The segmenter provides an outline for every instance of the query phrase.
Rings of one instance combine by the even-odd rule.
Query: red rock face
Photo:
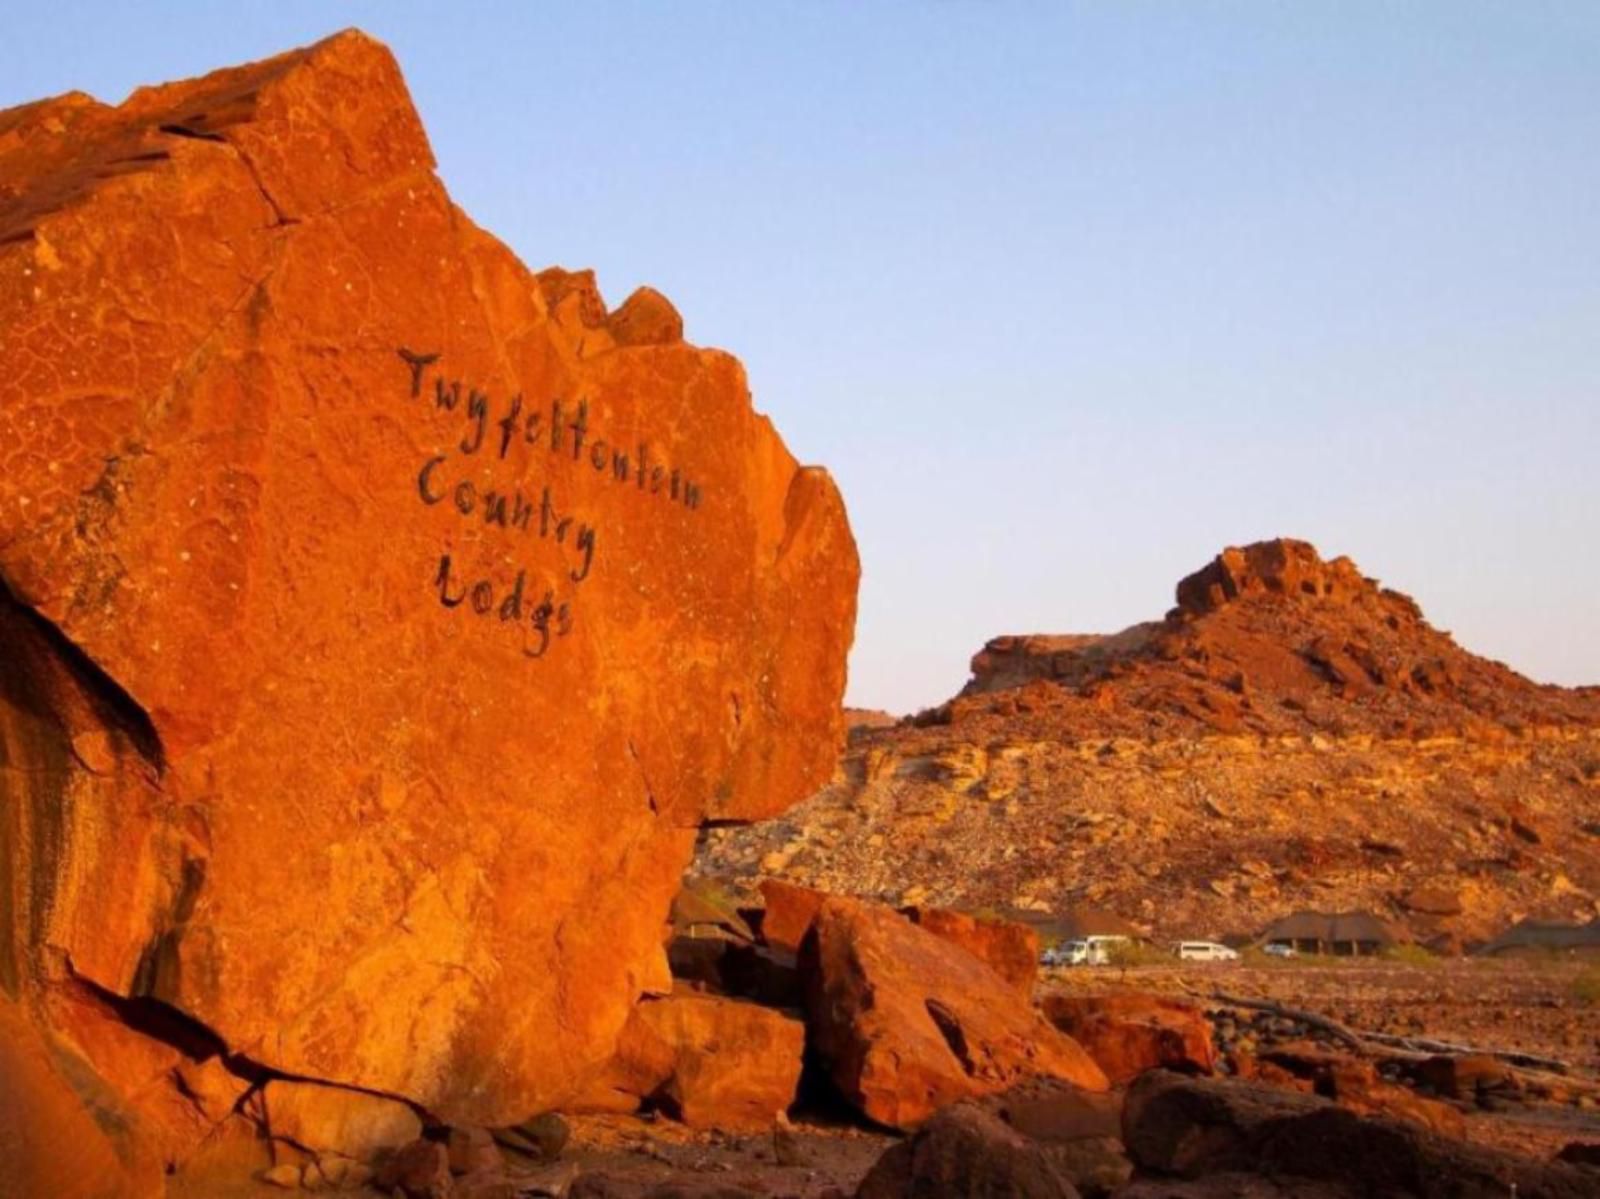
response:
[[[701,821],[773,815],[827,779],[842,732],[839,704],[854,616],[857,559],[841,500],[825,472],[798,466],[752,402],[737,360],[683,343],[677,313],[647,290],[609,314],[587,273],[532,273],[450,203],[393,59],[354,32],[267,62],[138,92],[116,109],[73,95],[0,114],[0,557],[3,756],[48,766],[24,777],[0,771],[9,895],[0,900],[0,982],[19,1005],[52,976],[73,973],[117,996],[149,996],[204,1023],[233,1051],[292,1074],[406,1096],[451,1121],[502,1125],[562,1101],[609,1052],[637,995],[664,974],[659,930]]]

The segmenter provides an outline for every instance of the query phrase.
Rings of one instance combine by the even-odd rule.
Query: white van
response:
[[[1240,954],[1235,950],[1219,943],[1207,941],[1181,941],[1174,946],[1174,955],[1181,960],[1208,962],[1235,962],[1240,960]]]
[[[1130,937],[1119,935],[1094,935],[1086,938],[1071,940],[1063,943],[1056,952],[1056,965],[1106,965],[1110,963],[1112,951],[1117,947],[1131,944]]]

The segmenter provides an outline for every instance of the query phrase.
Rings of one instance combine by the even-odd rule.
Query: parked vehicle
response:
[[[1293,958],[1298,956],[1298,952],[1292,945],[1282,942],[1272,942],[1264,946],[1263,952],[1268,955],[1281,958]]]
[[[1046,965],[1074,966],[1083,965],[1106,965],[1111,963],[1111,955],[1116,947],[1131,944],[1131,938],[1120,935],[1095,935],[1085,938],[1069,940],[1042,956],[1041,961]]]
[[[1240,960],[1240,954],[1235,950],[1225,945],[1209,941],[1182,941],[1175,944],[1174,955],[1181,960],[1205,962],[1236,962]]]

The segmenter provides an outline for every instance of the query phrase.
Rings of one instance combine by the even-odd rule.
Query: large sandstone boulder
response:
[[[761,923],[761,938],[771,947],[793,953],[798,952],[822,905],[829,896],[826,892],[773,878],[765,878],[759,883],[764,905]]]
[[[918,1124],[934,1112],[961,1099],[1001,1091],[1029,1077],[1059,1078],[1090,1090],[1106,1090],[1106,1076],[1077,1043],[1045,1022],[1013,985],[971,954],[879,905],[832,896],[821,904],[801,956],[811,1042],[842,1094],[872,1121],[905,1129]]]
[[[1149,1069],[1164,1067],[1190,1073],[1209,1074],[1215,1070],[1217,1059],[1210,1021],[1196,1005],[1151,994],[1125,993],[1093,996],[1047,995],[1042,1002],[1043,1013],[1056,1027],[1078,1041],[1113,1083],[1122,1083]]]
[[[691,1127],[765,1132],[796,1100],[806,1033],[801,1021],[781,1012],[736,999],[710,995],[676,994],[639,1004],[625,1028],[615,1057],[572,1106],[572,1110],[592,1112],[628,1112],[651,1100]]]
[[[1247,1175],[1327,1181],[1351,1196],[1416,1196],[1425,1199],[1489,1199],[1514,1194],[1526,1199],[1576,1199],[1594,1194],[1595,1174],[1583,1167],[1560,1162],[1548,1163],[1446,1137],[1385,1118],[1364,1118],[1324,1099],[1252,1083],[1183,1077],[1163,1070],[1142,1075],[1128,1090],[1123,1113],[1123,1140],[1140,1172],[1195,1178]]]
[[[794,1103],[799,1085],[805,1039],[804,1024],[798,1019],[755,1004],[718,996],[673,996],[639,1005],[638,1016],[672,1052],[672,1070],[658,1094],[669,1111],[689,1126],[736,1131],[766,1131]]]
[[[98,1094],[96,1113],[138,1101],[114,1048],[52,1018],[44,997],[67,982],[164,1012],[248,1061],[297,1077],[400,1097],[449,1122],[502,1126],[562,1102],[608,1056],[638,995],[667,987],[660,932],[701,822],[771,816],[827,779],[842,732],[840,709],[858,563],[840,499],[825,471],[799,466],[752,402],[738,361],[685,343],[670,303],[646,290],[609,312],[589,274],[529,270],[451,204],[394,60],[373,40],[349,32],[277,59],[138,92],[114,109],[77,93],[0,114],[0,1007],[0,1057]],[[134,1124],[112,1122],[79,1138],[75,1116],[36,1136],[26,1125],[70,1104],[63,1088],[40,1083],[34,1105],[8,1098],[0,1122],[13,1153],[58,1136],[81,1142],[86,1163]]]
[[[1043,1148],[1029,1141],[994,1113],[975,1105],[961,1104],[940,1112],[913,1136],[888,1150],[863,1180],[855,1199],[921,1199],[936,1196],[1005,1196],[1009,1199],[1080,1199],[1080,1193],[1065,1170]]]
[[[1013,1199],[1055,1199],[1066,1196],[1101,1199],[1120,1193],[1133,1170],[1120,1144],[1120,1100],[1114,1095],[1082,1092],[1065,1084],[1035,1079],[999,1094],[963,1101],[940,1112],[909,1137],[888,1149],[863,1179],[856,1199],[916,1199],[923,1196],[1005,1195]]]
[[[270,1137],[320,1157],[330,1153],[366,1163],[384,1149],[398,1149],[421,1137],[423,1128],[416,1114],[404,1104],[392,1099],[345,1088],[274,1079],[264,1087],[264,1122]]]
[[[1037,934],[1025,925],[1004,919],[984,918],[948,909],[913,907],[905,912],[909,919],[928,931],[961,947],[987,964],[1027,997],[1031,997],[1038,973],[1040,946]]]

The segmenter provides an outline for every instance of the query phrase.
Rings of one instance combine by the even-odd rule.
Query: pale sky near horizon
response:
[[[265,56],[356,24],[389,44],[401,62],[453,198],[532,266],[593,266],[611,304],[647,282],[674,299],[694,342],[730,349],[746,363],[754,396],[800,458],[832,469],[848,503],[864,566],[849,702],[903,712],[943,700],[965,681],[970,655],[998,633],[1110,631],[1165,612],[1176,580],[1228,545],[1280,534],[1305,538],[1416,597],[1434,624],[1541,681],[1600,684],[1600,2],[1514,2],[774,3],[116,5],[66,2],[0,13],[0,107],[78,88],[114,102],[136,87]]]

